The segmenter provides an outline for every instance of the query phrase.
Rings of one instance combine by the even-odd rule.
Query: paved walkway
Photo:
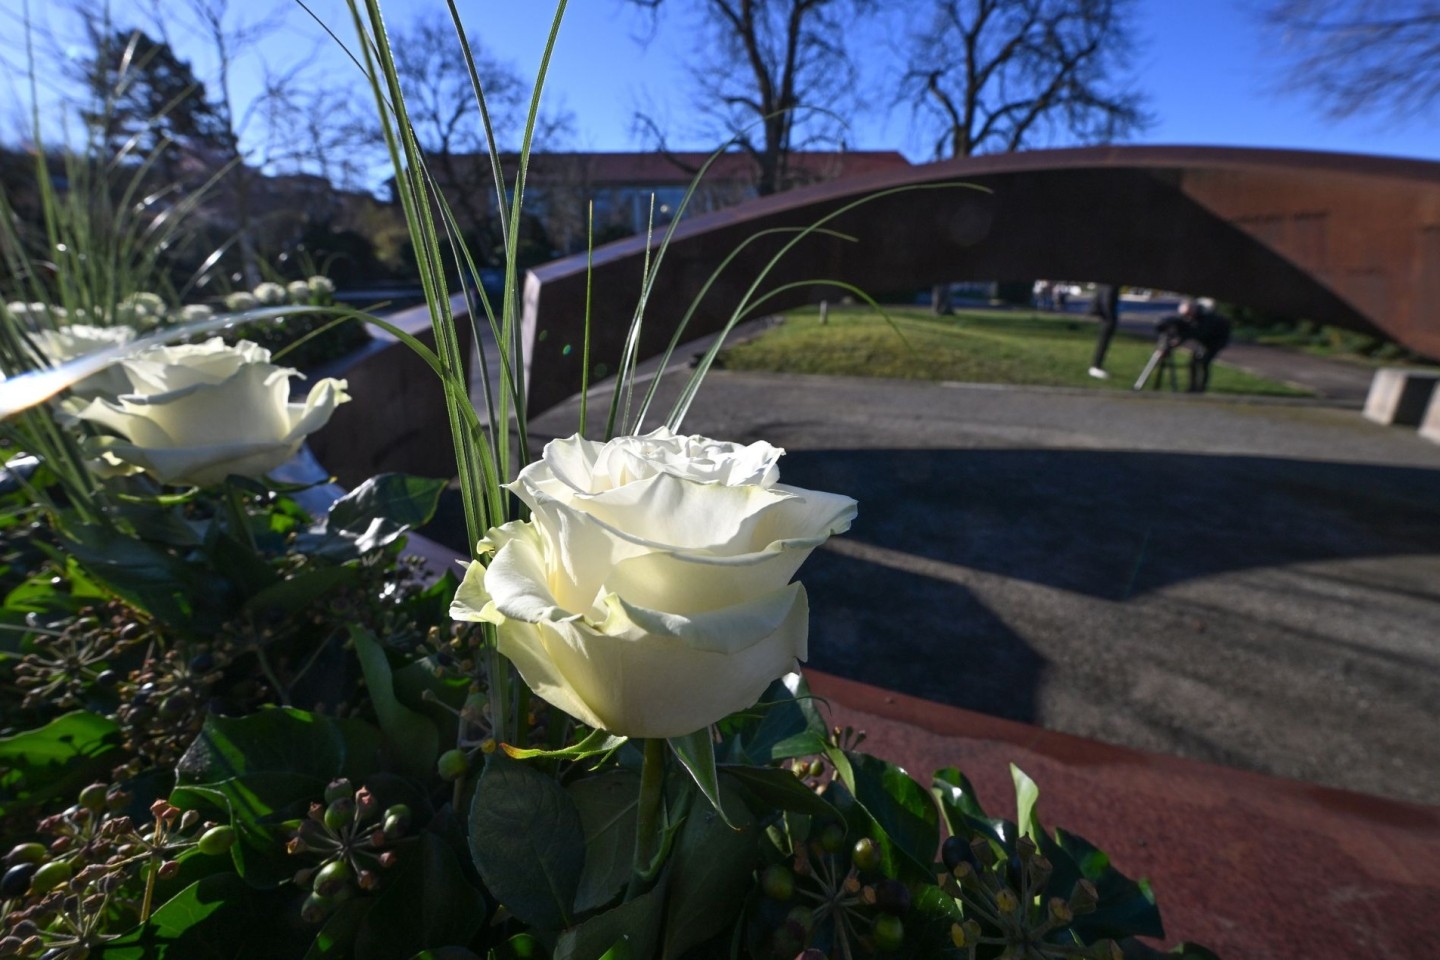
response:
[[[1349,408],[1305,402],[769,375],[720,371],[709,378],[685,428],[738,441],[762,438],[786,447],[785,481],[852,494],[862,505],[854,530],[814,556],[802,573],[813,597],[812,665],[923,698],[1104,741],[1401,799],[1440,804],[1440,741],[1433,736],[1440,677],[1440,449],[1407,430],[1375,427]],[[572,433],[575,411],[561,408],[537,423],[537,435]]]

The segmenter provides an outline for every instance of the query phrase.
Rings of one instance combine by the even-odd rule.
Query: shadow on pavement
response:
[[[1440,473],[1425,469],[1254,457],[1117,451],[972,449],[968,450],[855,450],[793,451],[784,458],[785,483],[846,493],[860,501],[860,515],[848,537],[949,563],[1111,600],[1123,600],[1188,580],[1239,570],[1354,557],[1440,554]]]

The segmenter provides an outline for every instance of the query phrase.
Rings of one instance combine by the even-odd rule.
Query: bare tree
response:
[[[397,70],[416,137],[463,228],[483,230],[493,226],[494,180],[487,154],[486,136],[469,69],[459,52],[453,23],[441,17],[432,17],[397,33],[393,41]],[[514,67],[492,56],[475,37],[467,37],[499,150],[505,154],[519,148],[531,88]],[[573,127],[573,117],[566,111],[541,110],[533,136],[532,149],[544,152],[563,140]]]
[[[1276,42],[1270,48],[1277,52],[1286,75],[1288,88],[1309,94],[1326,116],[1338,119],[1373,110],[1399,120],[1428,111],[1440,97],[1440,0],[1269,0],[1260,12],[1262,23]]]
[[[855,30],[857,19],[875,9],[877,0],[691,0],[703,31],[695,47],[699,53],[692,74],[696,86],[695,107],[754,159],[758,169],[757,190],[763,196],[795,185],[796,175],[789,162],[791,153],[823,141],[837,142],[843,122],[835,114],[852,104],[855,72],[843,39]],[[658,13],[667,0],[629,0]]]
[[[915,35],[912,55],[902,82],[902,97],[914,105],[918,117],[935,133],[935,158],[1020,150],[1041,142],[1064,140],[1086,143],[1120,140],[1149,124],[1141,95],[1120,81],[1124,59],[1134,54],[1128,27],[1134,0],[935,0],[931,30]]]
[[[935,0],[931,28],[914,36],[911,58],[901,83],[901,99],[913,105],[916,120],[933,132],[935,159],[1020,150],[1038,143],[1064,141],[1091,143],[1119,140],[1149,124],[1142,96],[1121,81],[1123,58],[1134,55],[1128,28],[1134,0]],[[948,284],[932,290],[932,304],[937,313],[950,313]]]
[[[234,220],[243,281],[249,287],[260,281],[261,230],[278,215],[286,215],[302,229],[306,211],[265,211],[261,202],[267,174],[308,174],[353,187],[365,165],[362,159],[374,142],[370,127],[355,108],[355,99],[320,77],[321,61],[316,55],[297,59],[279,68],[265,56],[265,41],[280,32],[293,29],[292,7],[280,3],[234,4],[229,0],[148,0],[150,22],[162,35],[177,34],[193,46],[205,45],[213,64],[210,86],[215,92],[215,106],[229,134],[228,147],[211,158],[213,167],[228,165],[229,170],[216,189]],[[255,91],[241,95],[236,73],[247,61],[258,68],[262,80]]]

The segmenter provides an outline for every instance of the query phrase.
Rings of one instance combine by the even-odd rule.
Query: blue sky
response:
[[[1298,148],[1398,155],[1440,160],[1440,121],[1420,119],[1398,126],[1379,119],[1357,119],[1338,124],[1324,120],[1303,97],[1279,95],[1270,52],[1263,50],[1247,0],[1140,0],[1134,75],[1158,122],[1135,142]],[[668,16],[647,48],[631,39],[645,30],[645,14],[624,8],[617,0],[571,0],[554,65],[550,92],[581,118],[581,144],[596,149],[633,149],[630,119],[634,106],[647,98],[672,118],[684,115],[684,59],[691,45],[682,16]],[[537,63],[548,23],[543,0],[522,3],[473,1],[476,8],[497,10],[475,23],[486,45],[527,71]],[[927,159],[925,146],[909,132],[909,110],[897,109],[887,118],[884,111],[856,120],[854,147],[903,150],[915,161]],[[885,57],[885,39],[865,42],[879,53],[869,65],[877,104],[888,105],[893,94],[875,69]],[[925,11],[929,4],[908,0],[903,4]],[[682,0],[666,0],[678,8]]]
[[[1137,86],[1146,93],[1157,124],[1133,142],[1299,148],[1397,155],[1440,160],[1440,122],[1424,118],[1397,125],[1380,116],[1335,123],[1323,119],[1303,97],[1277,94],[1271,59],[1247,9],[1261,0],[1139,0],[1135,49],[1131,61]],[[710,149],[715,141],[684,133],[688,83],[685,67],[695,36],[683,12],[689,0],[667,0],[668,11],[648,45],[636,39],[647,31],[648,15],[618,0],[571,0],[552,66],[547,101],[573,112],[578,126],[569,146],[577,149],[624,150],[650,146],[632,127],[633,111],[642,106],[672,126],[672,146]],[[886,68],[895,61],[906,29],[929,8],[928,0],[894,0],[889,26],[854,44],[866,50],[860,62],[871,113],[856,118],[849,142],[854,148],[903,150],[914,161],[928,160],[926,141],[911,130],[909,110],[891,107],[894,81]],[[547,0],[459,0],[472,30],[488,50],[529,76],[537,66],[553,8]],[[275,67],[309,57],[333,77],[345,77],[352,71],[309,20],[292,7],[288,28],[267,38],[260,51]],[[389,19],[403,25],[423,10],[444,14],[444,0],[385,0]],[[311,6],[347,39],[349,19],[342,0],[310,0]],[[202,79],[212,67],[201,44],[191,47],[183,32],[171,34],[182,55],[194,59]],[[116,21],[139,16],[151,0],[110,0]],[[24,0],[0,0],[0,33],[9,33]],[[60,18],[59,0],[29,0],[32,17]],[[232,16],[252,18],[267,6],[258,0],[231,0]],[[6,70],[11,88],[0,87],[0,96],[16,97],[15,71]],[[243,71],[237,86],[243,99],[254,76]]]

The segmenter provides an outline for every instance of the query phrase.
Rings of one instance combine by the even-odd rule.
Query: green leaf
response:
[[[786,677],[774,681],[761,698],[755,709],[761,711],[759,722],[746,725],[738,734],[732,760],[762,766],[776,760],[824,752],[827,727],[803,678],[796,673],[788,686]]]
[[[668,744],[713,808],[723,819],[725,814],[721,807],[718,780],[713,741],[708,727],[685,736],[668,738]]]
[[[511,912],[525,922],[543,930],[556,930],[569,925],[585,857],[585,837],[580,814],[569,796],[554,779],[496,752],[489,756],[474,795],[469,814],[469,839],[472,858],[487,888]]]
[[[362,920],[375,903],[374,899],[366,897],[354,899],[341,903],[325,922],[314,938],[303,960],[345,960],[349,958]]]
[[[0,739],[0,816],[7,816],[30,807],[61,799],[68,801],[88,782],[107,773],[115,761],[114,755],[120,744],[119,727],[110,719],[85,711],[74,711],[55,718],[41,727]]]
[[[1056,845],[1073,859],[1087,879],[1094,883],[1098,896],[1096,911],[1076,917],[1070,927],[1087,943],[1104,938],[1122,939],[1129,936],[1147,936],[1163,939],[1164,933],[1160,915],[1149,883],[1143,880],[1134,881],[1112,866],[1109,856],[1082,837],[1058,829],[1054,832]]]
[[[183,627],[190,625],[195,599],[203,597],[212,607],[218,600],[222,609],[227,592],[221,583],[201,569],[161,549],[103,526],[72,526],[60,542],[83,566],[89,574],[116,594],[166,623]]]
[[[741,911],[758,859],[758,827],[737,792],[726,783],[718,790],[724,811],[695,806],[680,832],[668,860],[668,901],[662,958],[673,960],[732,925]]]
[[[509,756],[514,759],[548,758],[577,760],[610,753],[622,746],[628,738],[611,734],[601,729],[594,729],[574,745],[554,750],[547,750],[535,748],[520,748],[507,744],[502,744],[501,749]]]
[[[939,803],[949,831],[953,836],[968,837],[973,833],[978,833],[1003,846],[1007,840],[1000,826],[1004,821],[989,816],[982,807],[971,783],[958,769],[951,767],[937,771],[932,782],[932,793]]]
[[[939,816],[931,796],[902,769],[895,765],[864,753],[831,751],[849,761],[846,766],[836,765],[842,780],[879,835],[870,830],[881,851],[885,873],[924,882],[931,881],[931,870],[939,843]]]
[[[824,818],[838,819],[839,815],[832,805],[787,770],[781,768],[738,765],[721,765],[719,769],[722,779],[729,777],[762,805]]]
[[[339,560],[349,559],[388,546],[409,530],[423,525],[433,517],[447,481],[391,473],[372,477],[333,504],[319,531],[300,538],[300,548],[304,552]]]
[[[251,960],[260,956],[270,960],[299,960],[314,932],[302,925],[291,893],[265,893],[253,889],[233,873],[214,874],[189,886],[156,910],[148,924],[91,951],[91,956],[103,960]]]
[[[390,667],[385,651],[369,631],[352,625],[349,630],[364,676],[366,685],[382,731],[391,750],[391,755],[403,771],[418,779],[425,779],[434,769],[439,753],[439,732],[427,717],[408,708],[397,699]]]
[[[340,566],[309,567],[303,572],[268,585],[249,597],[243,606],[248,612],[263,615],[283,615],[287,617],[305,610],[315,604],[318,598],[340,586],[352,583],[358,579],[360,573],[355,567]]]
[[[1011,762],[1010,769],[1016,792],[1017,810],[1017,825],[1022,833],[1038,844],[1040,835],[1043,831],[1040,827],[1035,814],[1035,808],[1039,794],[1038,785],[1016,765]]]
[[[466,878],[454,853],[434,834],[422,833],[417,848],[403,851],[400,871],[389,878],[374,906],[361,921],[355,943],[355,960],[391,960],[412,955],[424,949],[469,943],[483,925],[489,913],[484,896]]]
[[[360,720],[328,718],[288,708],[270,708],[240,718],[208,717],[201,732],[177,765],[177,786],[170,801],[181,808],[209,804],[226,811],[237,829],[239,842],[231,850],[238,870],[251,883],[265,887],[280,883],[292,876],[296,868],[283,851],[284,836],[290,831],[284,821],[302,816],[307,804],[319,798],[330,779],[349,777],[358,785],[378,768],[382,752],[379,732]]]
[[[561,934],[556,943],[553,960],[603,960],[607,958],[653,958],[660,934],[660,922],[665,909],[665,886],[663,878],[661,883],[647,893],[591,918]]]
[[[378,767],[379,739],[373,728],[359,720],[337,719],[287,707],[263,709],[243,717],[233,718],[209,715],[200,734],[176,766],[179,784],[207,784],[260,772],[286,772],[328,779],[340,776],[360,778]]]
[[[611,902],[625,887],[631,876],[635,846],[640,778],[633,771],[617,770],[577,781],[566,788],[580,815],[585,839],[585,856],[574,906],[577,912],[583,913]]]

